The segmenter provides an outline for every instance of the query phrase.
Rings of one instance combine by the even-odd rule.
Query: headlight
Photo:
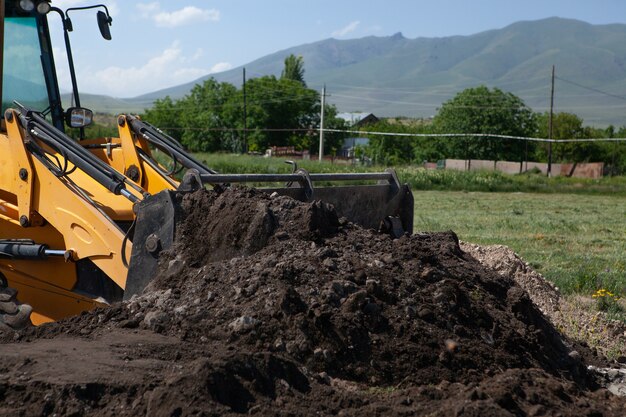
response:
[[[37,5],[36,9],[39,14],[46,14],[50,11],[51,7],[49,2],[44,0],[45,1],[40,1]]]
[[[19,0],[18,5],[18,6],[22,11],[26,12],[30,12],[34,10],[35,8],[35,4],[33,0]]]

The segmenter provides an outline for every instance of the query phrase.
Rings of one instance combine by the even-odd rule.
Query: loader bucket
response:
[[[303,169],[291,174],[202,174],[194,170],[188,170],[178,191],[164,191],[146,198],[136,205],[136,222],[133,240],[133,245],[124,299],[129,299],[132,295],[141,293],[145,287],[156,273],[159,255],[161,251],[170,247],[175,240],[177,223],[183,218],[183,211],[180,206],[182,194],[199,188],[202,183],[223,186],[235,183],[257,183],[286,182],[292,186],[276,188],[257,188],[263,191],[291,197],[304,202],[321,201],[333,205],[338,215],[363,227],[383,231],[398,237],[403,234],[412,232],[413,224],[413,196],[408,186],[400,184],[393,169],[378,173],[366,173],[310,174]],[[336,182],[339,181],[376,181],[376,184],[317,187],[312,186],[317,182]]]
[[[182,211],[178,202],[179,192],[165,190],[143,200],[135,206],[136,219],[132,250],[124,295],[124,300],[129,300],[134,294],[140,294],[153,277],[157,270],[159,255],[162,250],[170,247],[174,241],[177,223],[182,219]]]
[[[307,202],[319,200],[333,205],[339,215],[365,228],[381,230],[381,223],[390,217],[398,219],[401,223],[402,233],[407,232],[411,233],[413,228],[413,211],[414,207],[413,196],[408,186],[398,184],[395,174],[390,173],[390,181],[372,185],[358,185],[323,187],[313,189],[310,195],[306,188],[300,187],[266,189],[269,193],[273,192],[291,197],[297,200]],[[324,181],[336,174],[320,174]]]

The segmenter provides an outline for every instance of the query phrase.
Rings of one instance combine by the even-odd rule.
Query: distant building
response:
[[[346,121],[351,127],[356,128],[364,126],[370,124],[378,122],[379,118],[372,113],[362,113],[341,113],[337,114],[337,117]]]
[[[379,121],[378,117],[371,113],[364,113],[359,112],[355,113],[339,113],[337,117],[346,121],[352,129],[362,127]],[[369,143],[369,138],[357,137],[345,138],[342,148],[339,153],[339,156],[350,158],[354,158],[354,151],[357,146],[367,146]]]
[[[355,137],[350,138],[346,138],[340,151],[339,156],[350,158],[355,158],[354,152],[357,146],[367,146],[369,143],[369,138]]]

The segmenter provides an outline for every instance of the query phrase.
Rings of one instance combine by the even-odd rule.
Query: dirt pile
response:
[[[306,204],[249,190],[230,189],[220,193],[202,191],[184,196],[182,204],[187,216],[174,245],[161,259],[160,271],[144,294],[128,302],[23,333],[20,342],[0,345],[5,361],[0,386],[1,412],[26,415],[150,415],[161,416],[217,415],[245,413],[264,415],[454,415],[477,416],[536,415],[622,415],[626,402],[595,386],[577,352],[572,352],[521,287],[461,250],[457,237],[451,233],[419,234],[395,239],[362,229],[338,218],[332,207],[320,203]]]
[[[533,303],[537,305],[557,329],[571,340],[583,345],[582,350],[595,350],[602,356],[615,360],[612,367],[621,367],[626,361],[626,348],[623,343],[626,335],[626,325],[623,321],[612,318],[610,314],[599,310],[593,297],[578,295],[561,296],[558,288],[533,269],[508,247],[500,245],[483,246],[462,242],[460,247],[489,268],[506,277],[513,277],[518,284],[527,291]],[[586,357],[588,364],[594,365],[597,358]]]
[[[560,309],[560,294],[558,288],[535,271],[514,252],[508,247],[501,245],[481,246],[474,244],[463,242],[461,248],[487,267],[494,270],[503,276],[513,278],[529,295],[534,304],[537,305],[544,314],[551,316]]]

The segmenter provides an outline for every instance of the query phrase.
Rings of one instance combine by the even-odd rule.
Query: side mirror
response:
[[[112,22],[112,18],[102,11],[97,11],[97,18],[99,29],[103,38],[107,40],[111,40],[112,39],[110,31],[110,26]]]
[[[93,120],[93,112],[89,109],[77,107],[72,107],[67,110],[65,114],[65,120],[68,126],[72,128],[83,128],[90,125]]]

